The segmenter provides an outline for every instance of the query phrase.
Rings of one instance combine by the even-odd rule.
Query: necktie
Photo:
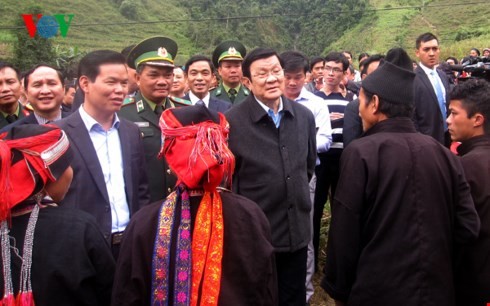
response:
[[[12,123],[16,121],[17,119],[17,115],[13,114],[10,114],[6,116],[6,119],[8,123]]]
[[[160,118],[160,117],[163,112],[163,106],[161,104],[157,104],[155,108],[155,112],[159,118]]]
[[[230,101],[233,103],[235,100],[237,92],[234,88],[232,88],[228,91],[229,95]]]
[[[435,71],[431,71],[431,76],[432,76],[435,88],[436,94],[441,112],[443,121],[444,128],[445,132],[447,129],[447,125],[446,121],[447,115],[445,101],[445,99],[442,88],[442,85],[438,76],[437,76]]]
[[[205,103],[201,100],[198,100],[195,105],[203,105],[204,107]]]

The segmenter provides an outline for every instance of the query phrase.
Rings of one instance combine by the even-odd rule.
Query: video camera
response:
[[[468,77],[458,77],[458,80],[464,81],[470,78],[480,78],[485,80],[490,81],[490,57],[470,57],[463,58],[461,65],[450,65],[450,69],[453,71],[462,72],[466,72],[471,75]]]

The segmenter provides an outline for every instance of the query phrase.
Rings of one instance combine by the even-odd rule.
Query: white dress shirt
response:
[[[124,175],[122,152],[118,129],[120,123],[116,113],[112,127],[107,131],[92,117],[85,111],[82,105],[79,109],[81,118],[88,132],[97,155],[103,174],[110,202],[112,223],[112,233],[123,231],[129,222],[130,216],[129,208],[126,197]]]

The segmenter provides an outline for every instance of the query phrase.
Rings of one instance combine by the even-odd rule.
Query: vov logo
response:
[[[37,30],[38,35],[44,38],[49,38],[53,37],[57,35],[59,30],[61,36],[66,37],[67,33],[72,21],[74,14],[56,14],[52,16],[39,14],[36,15],[37,19],[37,25],[34,21],[34,14],[22,14],[22,16],[30,37],[33,38]],[[66,16],[68,16],[68,20],[65,20]]]

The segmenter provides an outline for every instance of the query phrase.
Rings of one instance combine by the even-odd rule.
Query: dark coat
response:
[[[461,159],[465,173],[465,175],[470,187],[473,200],[481,222],[481,227],[479,237],[474,243],[464,246],[463,250],[458,266],[456,277],[457,304],[463,306],[469,306],[486,305],[490,300],[490,187],[490,136],[478,136],[463,142],[457,149],[459,154],[462,155]]]
[[[307,246],[311,238],[310,227],[310,217],[311,203],[309,193],[309,183],[314,171],[316,159],[315,121],[312,112],[304,106],[282,97],[284,114],[278,129],[263,108],[259,105],[254,96],[250,95],[246,100],[230,109],[225,115],[230,124],[229,147],[235,156],[236,160],[235,172],[233,178],[233,190],[257,203],[265,213],[271,225],[273,244],[277,252],[293,252]]]
[[[214,111],[223,113],[232,107],[232,106],[231,102],[229,102],[210,96],[209,101],[208,109],[209,107],[209,109]],[[190,101],[189,94],[186,94],[183,99],[188,100]]]
[[[6,132],[12,128],[12,127],[25,124],[39,124],[35,115],[33,114],[35,113],[31,113],[29,116],[21,118],[14,122],[8,125],[1,129],[0,130],[0,134],[4,132]],[[68,117],[71,113],[63,111],[62,110],[61,116],[62,114],[62,118]]]
[[[461,164],[457,157],[432,138],[416,132],[411,118],[393,118],[382,121],[368,130],[362,138],[354,141],[344,150],[341,160],[341,173],[332,207],[332,216],[326,257],[325,276],[321,285],[334,299],[346,302],[350,305],[454,305],[453,255],[455,245],[473,240],[477,237],[480,225]]]
[[[350,143],[354,140],[360,137],[363,131],[362,119],[359,115],[359,99],[355,99],[348,103],[345,109],[344,114],[343,136],[343,140],[344,148]]]
[[[70,187],[62,203],[66,207],[73,207],[81,209],[94,216],[106,240],[110,242],[112,224],[110,203],[103,173],[95,150],[88,132],[78,110],[68,117],[56,122],[66,133],[69,138],[74,157],[72,164],[74,176]],[[148,180],[145,169],[144,152],[139,130],[133,123],[121,118],[118,131],[121,145],[126,193],[126,197],[131,216],[143,206],[149,204]]]
[[[417,67],[415,70],[416,76],[414,80],[414,103],[415,107],[414,114],[414,120],[416,128],[419,132],[431,136],[442,144],[445,144],[445,134],[443,122],[438,100],[436,94],[428,77],[421,67]],[[449,84],[447,76],[441,71],[437,70],[438,73],[446,92],[446,113],[449,103]]]
[[[234,105],[238,104],[242,102],[250,95],[250,92],[242,83],[239,90],[235,98],[234,102],[231,101],[221,82],[218,87],[214,89],[210,92],[211,96],[219,99],[233,104]]]
[[[48,206],[40,210],[35,229],[32,258],[32,272],[31,276],[35,305],[41,306],[60,305],[88,305],[109,305],[115,269],[115,263],[110,248],[101,233],[93,217],[79,210]],[[10,243],[19,249],[19,253],[23,254],[24,241],[30,214],[26,214],[19,216],[13,217],[9,234],[13,238]],[[18,291],[20,281],[21,259],[11,250],[12,279],[15,293]],[[3,276],[0,280],[0,292],[3,297]]]
[[[18,119],[16,120],[19,120],[28,116],[32,113],[27,109],[19,102],[18,103],[19,107],[20,107]],[[0,129],[2,129],[10,124],[3,115],[0,114]]]
[[[118,115],[136,124],[139,128],[140,133],[143,138],[143,143],[145,155],[146,169],[149,181],[149,187],[151,202],[164,199],[167,195],[171,193],[176,183],[176,178],[169,168],[164,158],[159,159],[158,155],[161,149],[161,132],[159,124],[159,118],[151,108],[142,95],[139,92],[134,98],[134,102],[124,105],[119,112]],[[165,102],[165,109],[175,107],[168,99]]]
[[[251,201],[243,197],[225,191],[221,193],[223,213],[224,233],[221,284],[218,305],[228,306],[269,305],[277,305],[277,283],[274,256],[274,250],[271,244],[270,227],[262,211]],[[144,305],[150,305],[152,282],[152,261],[155,240],[160,214],[161,200],[144,208],[134,216],[125,232],[118,261],[113,291],[112,305],[116,306],[131,305],[137,306]],[[191,197],[191,216],[193,223],[200,203],[200,197]],[[174,255],[177,249],[173,248],[169,251]],[[172,266],[175,261],[170,260]]]

